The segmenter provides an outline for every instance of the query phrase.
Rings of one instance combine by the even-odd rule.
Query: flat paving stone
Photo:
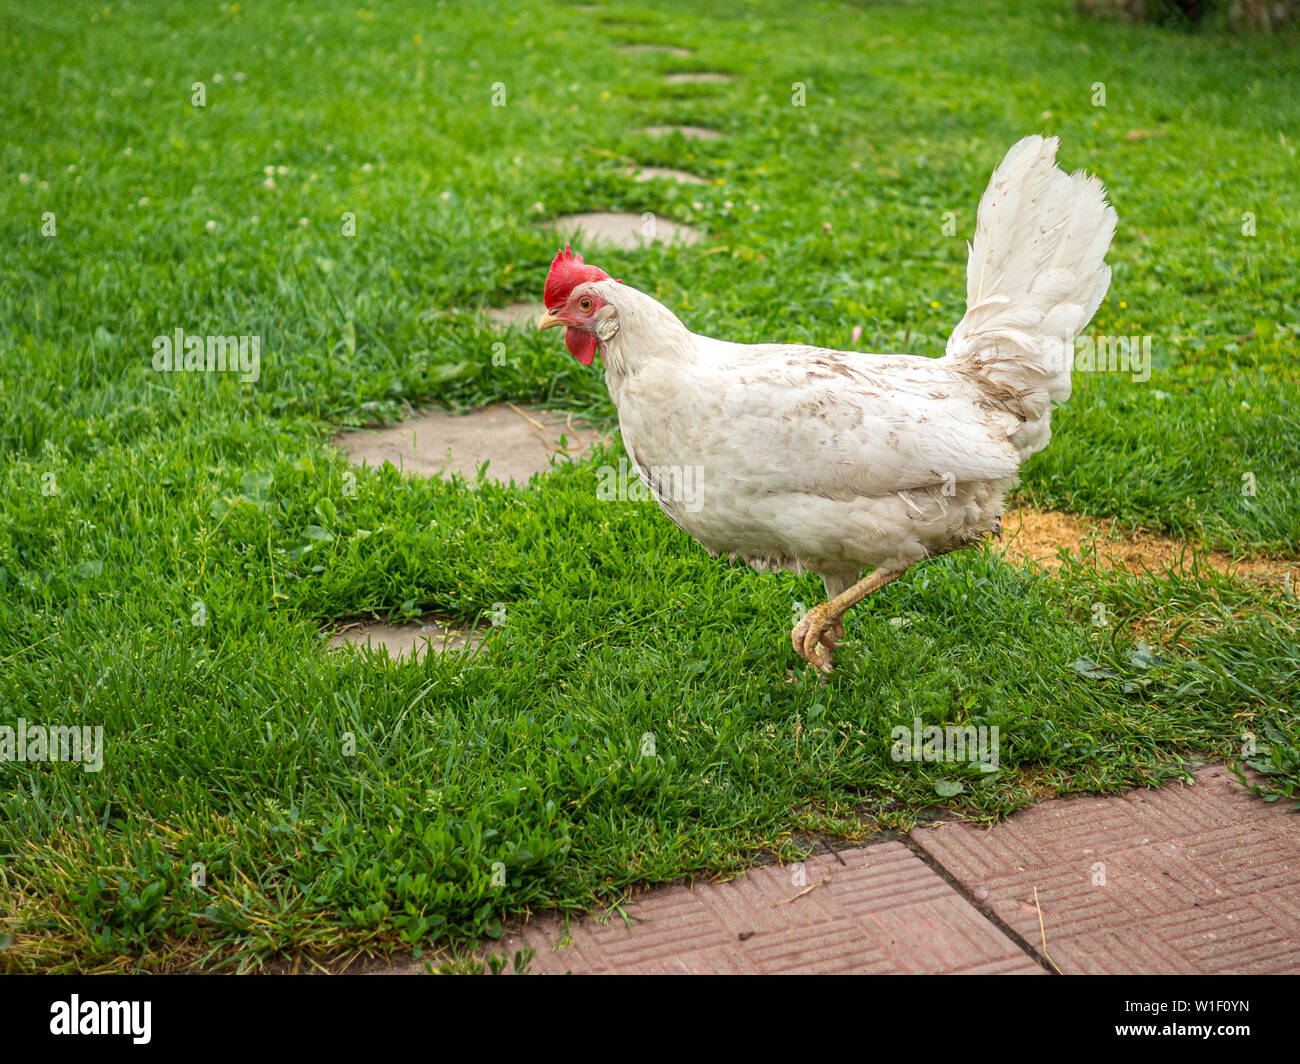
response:
[[[336,632],[328,641],[328,646],[335,650],[348,647],[367,646],[385,651],[393,661],[413,660],[418,662],[430,649],[437,653],[445,653],[466,648],[474,649],[483,642],[484,634],[476,629],[466,630],[443,626],[435,622],[417,625],[395,625],[382,622],[356,622]]]
[[[524,329],[535,327],[543,312],[542,304],[531,302],[520,302],[497,308],[488,308],[485,312],[487,317],[495,324],[507,327],[513,327]]]
[[[801,865],[760,867],[726,883],[661,888],[624,907],[631,925],[615,915],[604,922],[588,916],[566,926],[560,918],[544,917],[484,948],[487,953],[511,956],[525,947],[535,950],[529,971],[539,974],[573,974],[992,973],[1044,974],[1044,970],[900,842],[889,842],[839,852],[842,862],[830,854],[810,858]],[[395,971],[422,972],[421,965]]]
[[[734,80],[732,76],[721,72],[709,71],[688,72],[684,71],[665,74],[664,81],[673,84],[698,83],[728,83]]]
[[[385,429],[348,431],[335,438],[354,463],[376,467],[387,462],[406,472],[424,476],[442,476],[457,472],[470,481],[475,480],[478,465],[489,460],[486,477],[501,482],[526,483],[533,474],[549,470],[552,458],[564,460],[557,446],[562,435],[566,438],[570,460],[586,453],[600,436],[593,429],[556,412],[497,404],[458,417],[436,410]]]
[[[648,223],[643,215],[605,212],[593,212],[566,216],[549,223],[546,228],[569,238],[630,250],[638,249],[654,243],[693,244],[703,238],[703,234],[694,228],[657,215]]]
[[[655,888],[622,906],[630,920],[613,915],[565,920],[546,914],[481,947],[481,957],[534,950],[529,970],[539,974],[1046,973],[1049,964],[1064,973],[1300,973],[1300,820],[1287,803],[1260,802],[1222,765],[1197,770],[1194,786],[1175,784],[1105,797],[1088,796],[1044,802],[990,828],[958,822],[918,830],[911,837],[932,864],[901,843],[892,841],[809,858],[804,864],[757,868],[728,882]],[[385,969],[382,974],[421,974],[425,966],[414,963]]]
[[[722,133],[712,128],[693,125],[657,125],[646,127],[640,131],[644,134],[651,137],[667,137],[679,132],[685,139],[710,140],[721,139]]]
[[[627,54],[663,54],[678,57],[686,57],[692,54],[692,49],[676,46],[648,43],[634,43],[621,46],[620,51]]]
[[[1175,784],[1129,792],[1120,797],[1081,797],[1042,803],[990,829],[957,823],[915,831],[912,837],[977,899],[1041,953],[1040,909],[1049,957],[1063,973],[1193,974],[1198,973],[1300,973],[1300,819],[1286,802],[1267,804],[1253,797],[1225,766],[1208,766],[1195,772],[1195,786]]]
[[[656,180],[666,180],[681,184],[703,185],[708,183],[704,179],[685,171],[675,169],[658,167],[622,168],[621,172],[633,177],[636,182],[646,182]]]

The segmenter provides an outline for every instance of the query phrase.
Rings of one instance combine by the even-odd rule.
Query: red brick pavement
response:
[[[842,852],[843,864],[826,854],[799,864],[759,868],[729,882],[659,890],[624,908],[633,921],[630,927],[617,915],[602,923],[588,917],[572,924],[567,938],[562,920],[544,918],[490,946],[491,952],[512,955],[522,947],[535,950],[530,970],[537,973],[880,973],[1011,972],[1040,973],[1044,970],[901,842],[886,843]]]
[[[1049,956],[1064,973],[1300,973],[1300,817],[1284,802],[1268,804],[1252,798],[1225,767],[1211,766],[1196,772],[1196,786],[1176,784],[1109,797],[1082,797],[1049,802],[1022,812],[990,830],[955,824],[916,831],[914,838],[963,888],[1037,949],[1041,949],[1040,909]]]
[[[1176,784],[1109,797],[1081,797],[1045,802],[990,828],[955,822],[917,830],[908,844],[889,841],[811,858],[801,865],[761,867],[728,882],[659,888],[624,906],[629,918],[538,919],[484,949],[497,955],[531,947],[535,973],[1045,973],[1050,965],[1065,973],[1300,973],[1300,818],[1286,803],[1266,804],[1252,797],[1221,765],[1198,770],[1195,786]]]

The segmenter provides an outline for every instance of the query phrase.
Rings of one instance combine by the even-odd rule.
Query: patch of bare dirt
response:
[[[1004,555],[1009,561],[1022,563],[1030,562],[1052,570],[1060,566],[1059,549],[1064,547],[1069,554],[1083,555],[1085,547],[1095,546],[1098,561],[1109,567],[1140,571],[1144,568],[1157,573],[1167,570],[1187,573],[1195,559],[1225,574],[1262,583],[1283,584],[1289,573],[1293,584],[1300,576],[1300,562],[1285,560],[1253,559],[1234,559],[1225,552],[1199,549],[1190,544],[1147,532],[1120,532],[1105,520],[1062,513],[1025,508],[1006,512],[1002,521]]]

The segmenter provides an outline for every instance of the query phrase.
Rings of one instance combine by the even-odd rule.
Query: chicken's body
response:
[[[1055,142],[1032,136],[1015,146],[995,174],[983,199],[968,268],[968,310],[942,358],[833,351],[802,345],[745,345],[694,335],[658,301],[574,260],[572,284],[548,283],[546,324],[568,324],[570,348],[583,362],[587,337],[599,345],[626,452],[666,514],[710,551],[744,559],[756,568],[818,572],[823,577],[830,603],[813,609],[793,633],[796,650],[827,670],[846,608],[923,559],[958,549],[998,529],[1004,497],[1025,458],[1048,444],[1051,401],[1068,398],[1074,336],[1092,317],[1110,282],[1104,258],[1116,221],[1096,178],[1068,177],[1054,166]],[[864,566],[876,571],[859,583]]]
[[[1020,458],[1007,435],[1020,421],[972,390],[972,382],[938,360],[906,355],[864,355],[797,346],[732,344],[688,334],[677,358],[665,347],[636,375],[622,375],[619,337],[602,348],[610,394],[615,397],[624,446],[639,476],[655,488],[663,511],[709,550],[739,557],[760,569],[790,568],[828,574],[860,571],[864,566],[908,564],[980,536],[997,516],[1002,492],[1016,473]],[[675,483],[691,486],[691,498],[672,490]]]

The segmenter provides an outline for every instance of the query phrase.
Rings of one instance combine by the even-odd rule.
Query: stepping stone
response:
[[[351,624],[328,639],[328,647],[335,648],[366,646],[382,650],[395,662],[406,660],[419,661],[430,648],[436,653],[446,653],[464,648],[475,649],[483,643],[485,636],[479,629],[453,629],[436,623],[416,625],[397,625],[380,622]]]
[[[653,243],[690,245],[698,242],[704,234],[689,226],[655,214],[650,236],[646,235],[645,223],[642,215],[602,212],[595,212],[565,216],[547,224],[548,228],[572,241],[583,240],[627,250],[637,250]]]
[[[540,303],[526,302],[519,302],[498,308],[490,308],[486,310],[486,316],[495,324],[523,329],[536,325],[541,316],[543,309]]]
[[[486,477],[499,482],[526,483],[533,474],[548,471],[562,435],[566,437],[571,460],[587,452],[599,437],[595,431],[556,412],[497,404],[458,417],[436,410],[386,429],[347,431],[335,439],[354,463],[376,467],[388,462],[404,472],[425,476],[440,476],[457,472],[472,484],[478,464],[489,461]]]
[[[734,80],[731,75],[719,72],[706,71],[698,72],[676,72],[665,75],[665,81],[674,84],[697,83],[728,83]]]
[[[692,55],[692,50],[677,46],[642,43],[622,45],[620,51],[629,54],[664,54],[676,57],[686,57]]]
[[[707,181],[691,173],[670,168],[652,167],[642,167],[638,168],[628,167],[623,169],[619,172],[633,176],[637,183],[655,180],[668,180],[680,184],[705,185]]]
[[[722,135],[719,131],[706,127],[690,125],[666,125],[647,127],[640,131],[647,136],[656,137],[664,137],[679,133],[686,139],[709,140],[720,139]]]

